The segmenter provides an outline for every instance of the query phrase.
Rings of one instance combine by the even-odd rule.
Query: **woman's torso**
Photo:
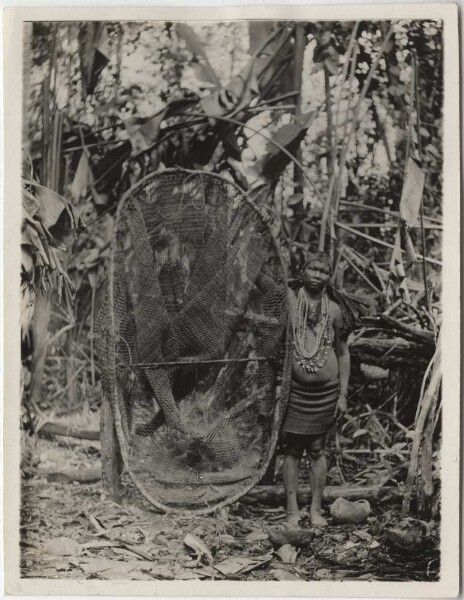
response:
[[[338,360],[335,348],[336,339],[337,335],[336,330],[336,326],[338,318],[338,306],[333,302],[329,300],[329,312],[332,331],[330,333],[331,343],[327,353],[327,360],[324,366],[319,369],[316,373],[310,373],[298,364],[294,351],[292,366],[292,378],[302,385],[314,382],[318,382],[322,383],[337,380],[339,373]],[[321,326],[321,321],[314,327],[307,326],[305,334],[305,346],[310,350],[314,348],[318,331]]]

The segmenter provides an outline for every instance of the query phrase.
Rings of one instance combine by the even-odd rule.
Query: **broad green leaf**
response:
[[[70,192],[73,198],[76,200],[85,195],[87,191],[91,177],[89,161],[89,157],[86,151],[82,152],[82,153],[74,179],[70,187]]]
[[[132,155],[147,150],[158,140],[161,123],[165,116],[166,110],[156,115],[147,119],[142,119],[138,117],[131,117],[125,120],[124,122],[132,147]]]
[[[190,26],[183,23],[178,23],[176,26],[176,30],[179,36],[185,41],[187,49],[198,58],[202,58],[204,62],[204,67],[203,76],[208,77],[207,81],[214,84],[218,87],[221,85],[219,79],[210,63],[202,43],[194,31]]]
[[[305,135],[308,128],[316,116],[316,111],[312,111],[302,115],[301,119],[294,123],[285,125],[280,128],[272,139],[274,143],[268,142],[267,149],[267,153],[264,158],[259,161],[260,165],[260,171],[263,176],[271,180],[277,179],[291,160],[289,156],[279,146],[285,148],[289,153],[294,155]]]

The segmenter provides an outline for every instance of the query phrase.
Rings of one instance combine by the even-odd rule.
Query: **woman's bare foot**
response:
[[[287,529],[299,529],[300,527],[300,517],[299,513],[290,512],[289,514],[288,512],[284,523],[284,527]]]
[[[317,511],[311,511],[310,513],[310,517],[312,525],[316,527],[326,527],[328,524],[327,520],[322,516],[321,512]]]

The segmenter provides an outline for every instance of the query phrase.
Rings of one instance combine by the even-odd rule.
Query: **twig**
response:
[[[382,297],[384,297],[384,296],[381,290],[375,286],[363,272],[344,254],[344,258],[349,265],[359,274],[362,278],[376,293]]]
[[[143,551],[139,549],[135,546],[126,542],[123,538],[119,537],[112,538],[108,530],[103,527],[100,523],[93,515],[89,513],[85,513],[93,529],[95,530],[98,537],[103,537],[112,541],[120,543],[122,547],[130,551],[144,559],[150,561],[154,560],[153,556],[150,555]]]
[[[277,96],[271,99],[261,101],[254,105],[249,107],[249,109],[254,108],[263,107],[263,108],[270,104],[274,104],[283,100],[296,96],[298,96],[300,92],[296,91],[291,91],[293,92],[288,92],[279,96]]]
[[[327,563],[336,566],[346,569],[351,569],[356,568],[356,565],[351,564],[343,563],[334,559],[321,555],[315,548],[313,544],[308,545],[316,559]],[[360,567],[364,568],[364,565],[360,564]]]
[[[49,399],[49,401],[50,401],[54,400],[62,395],[69,387],[75,380],[79,374],[83,369],[86,365],[81,365],[67,381],[65,385],[62,389],[55,392]]]

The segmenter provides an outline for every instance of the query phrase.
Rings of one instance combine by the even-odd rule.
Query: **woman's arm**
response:
[[[290,288],[288,288],[289,311],[290,320],[292,327],[294,323],[294,318],[296,310],[297,302],[297,297],[294,291]]]
[[[350,374],[350,355],[347,340],[345,337],[341,337],[339,329],[336,334],[336,352],[338,360],[339,372],[339,392],[336,410],[336,414],[340,415],[347,411],[347,400],[348,386]]]

